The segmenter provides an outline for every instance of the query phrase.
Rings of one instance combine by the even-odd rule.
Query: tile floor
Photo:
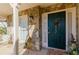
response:
[[[56,49],[42,49],[41,51],[37,51],[27,50],[22,54],[24,55],[66,55],[65,51],[64,50]]]

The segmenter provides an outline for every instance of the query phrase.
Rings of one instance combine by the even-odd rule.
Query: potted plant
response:
[[[7,34],[7,32],[6,28],[0,27],[0,41],[2,41],[2,36],[3,34]]]
[[[72,55],[77,55],[78,53],[77,47],[77,43],[73,36],[73,34],[71,34],[71,39],[72,37],[71,42],[69,54]]]

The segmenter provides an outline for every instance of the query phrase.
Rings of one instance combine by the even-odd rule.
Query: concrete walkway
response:
[[[12,49],[12,44],[6,44],[8,45],[1,44],[0,47],[0,55],[12,55],[12,51],[13,47]]]

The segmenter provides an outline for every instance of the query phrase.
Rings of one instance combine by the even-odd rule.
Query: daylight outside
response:
[[[0,3],[0,55],[78,55],[79,53],[79,4],[77,3]]]

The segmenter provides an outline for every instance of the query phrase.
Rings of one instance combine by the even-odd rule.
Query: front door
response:
[[[66,45],[65,47],[66,43],[66,13],[67,12],[64,11],[60,12],[48,14],[48,47],[56,48],[61,49],[65,49]]]

